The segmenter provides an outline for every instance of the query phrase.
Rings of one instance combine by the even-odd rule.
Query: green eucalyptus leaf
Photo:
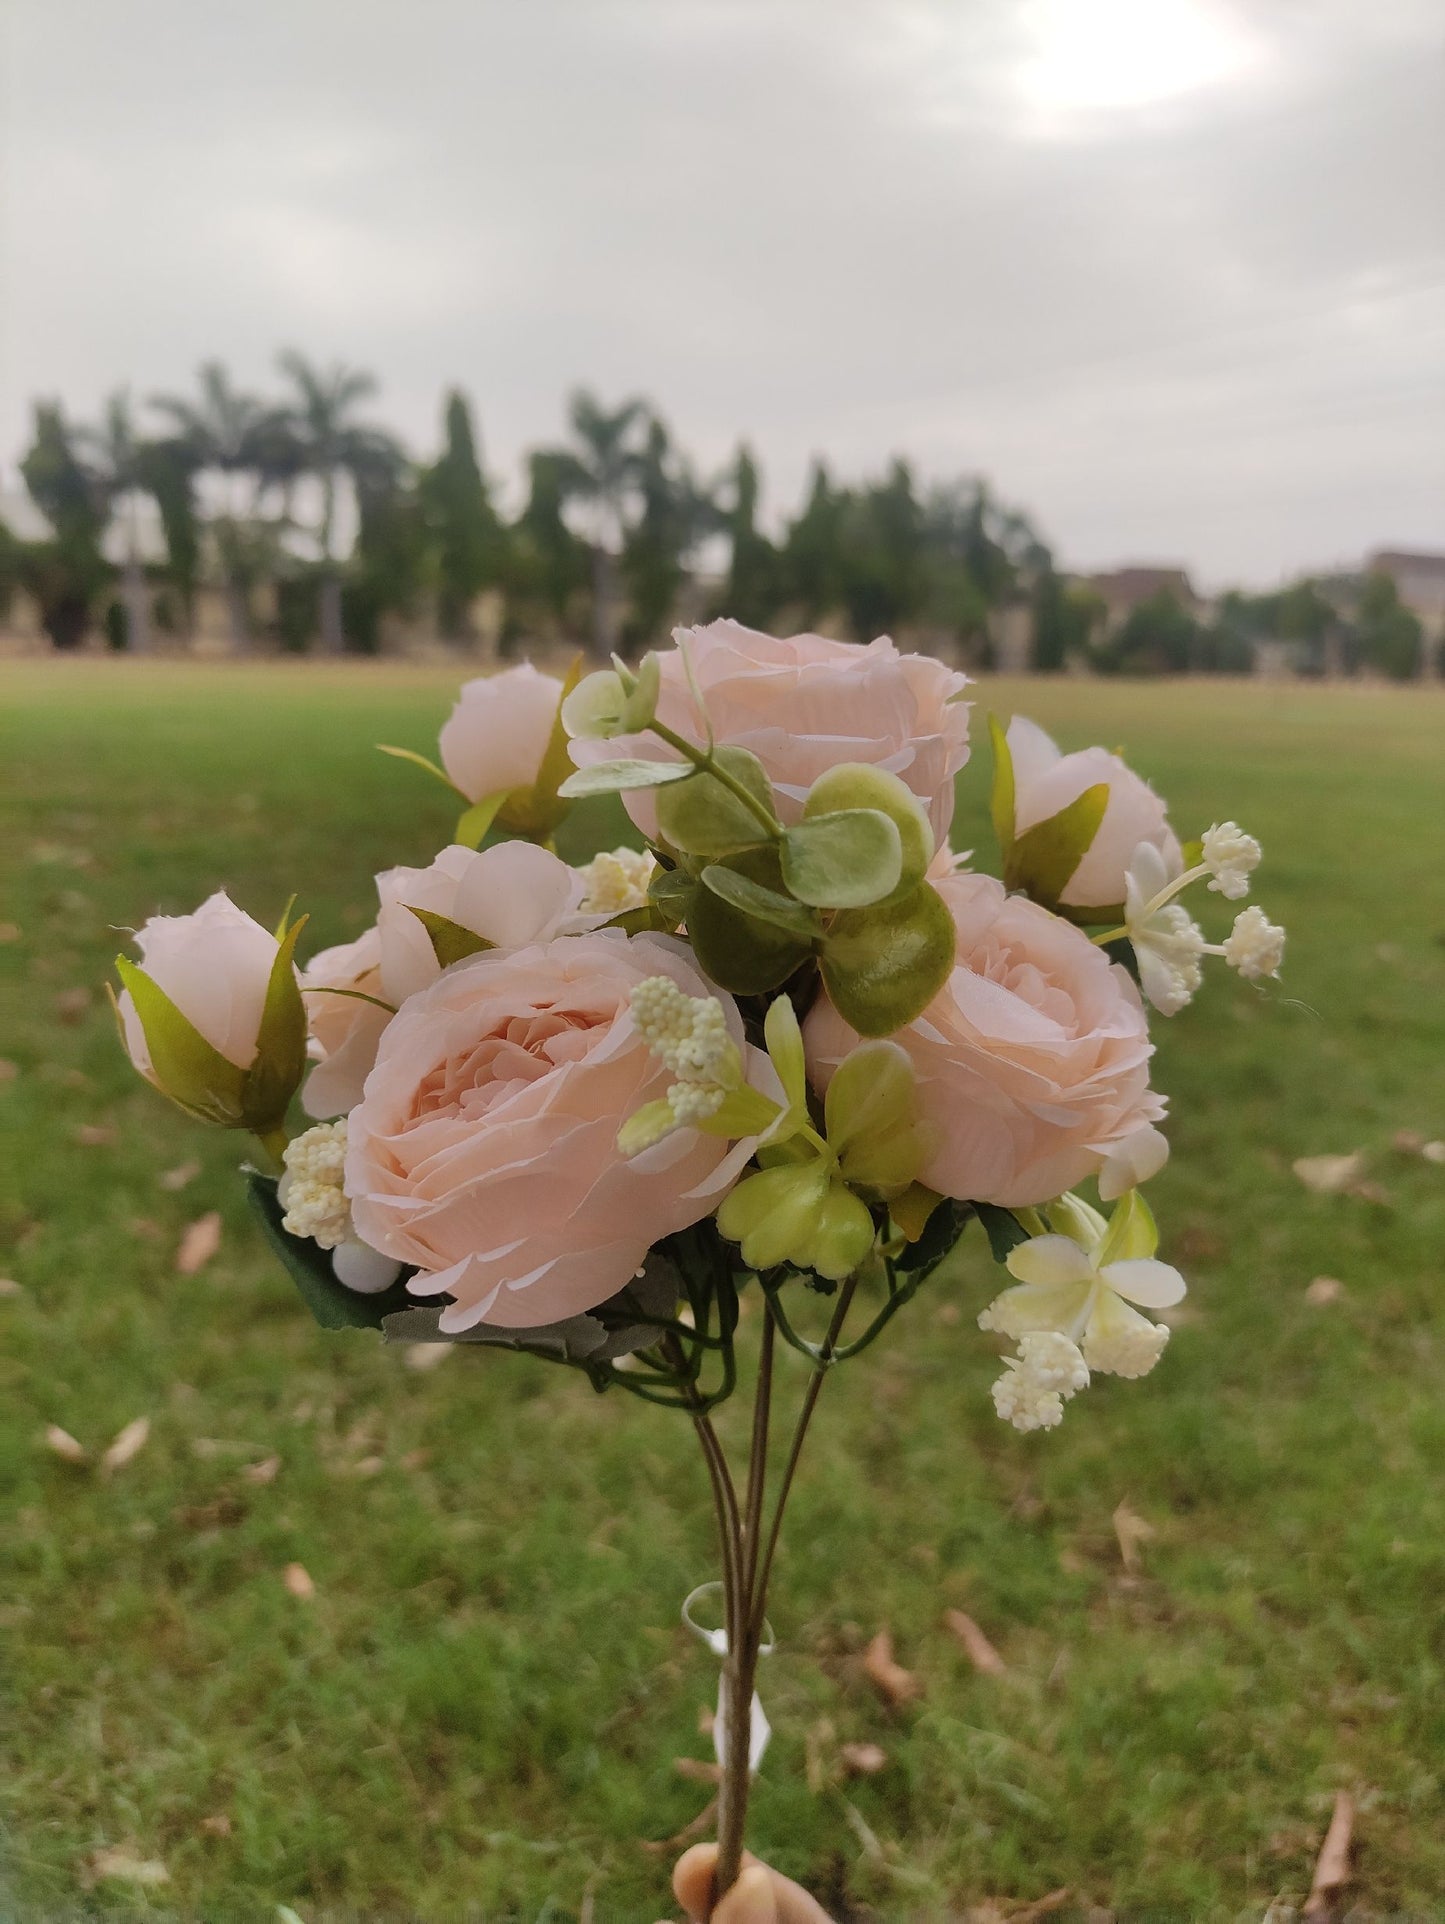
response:
[[[157,984],[135,963],[119,955],[114,963],[125,989],[129,991],[146,1040],[154,1076],[166,1095],[197,1117],[225,1127],[244,1126],[247,1071],[230,1062],[205,1039]]]
[[[380,1329],[388,1317],[404,1310],[415,1301],[406,1291],[407,1270],[387,1290],[369,1295],[349,1289],[335,1278],[330,1253],[310,1239],[293,1237],[283,1226],[284,1211],[277,1196],[277,1180],[249,1167],[243,1169],[249,1200],[267,1240],[282,1263],[317,1322],[327,1329],[360,1328]]]
[[[481,799],[464,810],[458,819],[453,837],[455,844],[471,849],[479,848],[508,799],[506,792],[500,792]]]
[[[709,887],[696,887],[686,915],[688,936],[700,967],[716,985],[736,995],[761,994],[781,986],[812,954],[812,942],[738,910]],[[767,845],[731,856],[724,865],[779,893],[780,871],[777,848]]]
[[[709,772],[699,770],[658,796],[656,804],[658,825],[668,844],[686,854],[701,857],[720,857],[762,842],[770,834],[762,819]],[[759,759],[745,748],[723,745],[713,751],[715,762],[771,815],[774,806],[771,785]]]
[[[862,1037],[889,1036],[916,1018],[944,985],[955,963],[955,931],[951,915],[935,889],[925,882],[907,898],[837,915],[823,940],[821,967],[825,988],[838,1011]]]
[[[1015,839],[1016,800],[1014,771],[1011,751],[1005,730],[994,715],[990,714],[988,725],[993,754],[993,773],[990,803],[992,825],[1001,851],[1006,859]]]
[[[697,890],[697,882],[682,870],[658,868],[651,877],[648,888],[649,903],[668,931],[675,930],[688,919],[690,907]]]
[[[776,892],[742,874],[738,870],[719,864],[711,864],[703,869],[700,879],[703,885],[743,914],[810,942],[822,933],[822,924],[817,912],[789,896]]]
[[[901,896],[909,893],[924,880],[935,850],[935,838],[927,814],[918,799],[897,775],[869,764],[847,763],[835,766],[815,782],[804,803],[804,818],[856,809],[872,809],[889,816],[900,833],[902,867],[894,893]]]
[[[444,915],[410,905],[404,905],[421,922],[429,937],[438,963],[444,969],[472,955],[493,949],[496,944]]]
[[[282,1120],[307,1068],[307,1017],[294,963],[295,944],[308,918],[302,917],[281,936],[268,982],[258,1034],[256,1055],[247,1073],[243,1098],[246,1127],[263,1134],[276,1127]]]
[[[558,792],[564,799],[577,799],[588,796],[665,786],[690,779],[695,771],[689,762],[656,762],[637,759],[623,759],[598,763],[576,770],[561,783]]]
[[[1033,826],[1014,841],[1005,861],[1005,880],[1008,888],[1025,890],[1033,900],[1052,909],[1056,904],[1095,838],[1109,803],[1109,784],[1101,783],[1091,786],[1054,815]]]
[[[562,722],[569,739],[610,739],[623,732],[622,716],[628,695],[619,675],[615,670],[598,670],[582,678],[561,705]]]
[[[782,877],[789,892],[799,900],[817,907],[839,909],[862,908],[882,901],[896,891],[902,871],[902,844],[899,829],[891,817],[874,808],[851,808],[809,818],[783,832],[781,855]]]

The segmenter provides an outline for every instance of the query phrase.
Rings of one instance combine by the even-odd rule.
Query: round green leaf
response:
[[[721,898],[711,887],[697,887],[687,912],[687,931],[698,963],[714,983],[736,995],[759,994],[781,986],[812,953],[812,942],[743,912]],[[781,893],[778,854],[774,847],[768,845],[734,854],[725,865],[776,893]]]
[[[603,762],[578,769],[559,786],[557,793],[564,799],[575,799],[592,795],[656,787],[688,780],[693,771],[687,762],[655,762],[637,759],[626,759]]]
[[[715,863],[704,868],[700,879],[704,886],[741,912],[802,939],[810,942],[821,933],[822,924],[816,911],[745,876],[735,869]]]
[[[757,814],[711,774],[699,770],[658,797],[656,805],[659,828],[667,843],[688,855],[716,858],[761,843],[769,833]],[[772,787],[758,758],[744,748],[725,745],[713,750],[715,762],[771,814],[773,806]]]
[[[782,842],[782,875],[788,891],[800,901],[822,908],[853,909],[881,902],[897,889],[902,871],[902,842],[896,822],[876,808],[851,808],[812,817],[785,831]]]
[[[826,990],[839,1012],[861,1036],[890,1036],[919,1015],[947,980],[955,960],[955,931],[951,915],[939,894],[926,882],[904,899],[837,915],[824,940],[821,968]]]
[[[869,764],[845,763],[828,770],[812,787],[804,804],[804,819],[845,810],[874,809],[890,817],[899,831],[902,853],[902,868],[894,893],[900,897],[911,892],[925,877],[935,850],[935,837],[925,809],[900,777]]]

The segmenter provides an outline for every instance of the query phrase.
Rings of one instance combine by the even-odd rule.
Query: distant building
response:
[[[1187,611],[1197,616],[1204,612],[1205,604],[1196,592],[1186,569],[1180,566],[1136,564],[1077,578],[1080,584],[1092,590],[1103,604],[1105,633],[1113,633],[1135,608],[1162,594],[1169,594]]]
[[[1365,563],[1365,573],[1384,573],[1393,581],[1401,602],[1421,621],[1430,636],[1437,636],[1445,622],[1445,553],[1411,551],[1379,550],[1370,556]]]

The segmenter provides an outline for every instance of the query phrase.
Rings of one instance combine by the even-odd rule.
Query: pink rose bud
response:
[[[497,674],[466,682],[439,736],[440,756],[448,778],[472,801],[531,787],[538,778],[558,713],[563,684],[526,662]]]
[[[1165,1103],[1149,1089],[1150,1041],[1142,1003],[1131,977],[1068,922],[985,876],[959,872],[934,882],[956,922],[957,959],[948,983],[918,1019],[892,1036],[914,1065],[918,1117],[932,1129],[933,1152],[919,1173],[923,1184],[953,1198],[1022,1208],[1046,1203],[1105,1165],[1115,1145],[1143,1140],[1135,1133],[1163,1117]],[[822,1089],[859,1038],[822,996],[803,1025],[810,1079]]]
[[[1163,800],[1117,756],[1098,746],[1063,755],[1046,732],[1023,716],[1014,716],[1006,735],[1012,759],[1015,800],[1014,834],[1019,837],[1068,806],[1090,788],[1103,783],[1109,789],[1106,811],[1090,844],[1058,899],[1062,905],[1082,910],[1116,908],[1124,902],[1126,870],[1141,841],[1153,844],[1175,872],[1181,863],[1180,846],[1169,825]]]

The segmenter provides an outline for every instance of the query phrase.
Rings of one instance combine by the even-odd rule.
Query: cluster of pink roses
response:
[[[288,1140],[283,1112],[215,1115],[251,1127],[281,1154],[286,1231],[337,1252],[337,1272],[352,1288],[386,1290],[405,1269],[412,1296],[446,1298],[440,1328],[539,1328],[593,1309],[625,1288],[658,1242],[714,1214],[750,1167],[803,1153],[768,1146],[791,1102],[793,1142],[818,1141],[823,1097],[864,1040],[806,965],[789,982],[810,1094],[789,1093],[787,1065],[749,1000],[710,981],[682,923],[652,911],[676,855],[658,821],[665,788],[615,781],[652,854],[621,849],[569,867],[545,836],[445,848],[429,865],[378,875],[376,921],[355,941],[319,952],[294,976],[311,1064],[301,1101],[325,1127]],[[580,770],[643,768],[731,748],[757,760],[783,831],[803,822],[816,784],[839,768],[883,771],[916,803],[930,887],[952,918],[952,961],[926,1005],[882,1042],[912,1075],[907,1121],[920,1148],[906,1184],[853,1178],[835,1153],[825,1179],[861,1195],[868,1251],[898,1237],[887,1207],[906,1187],[919,1223],[939,1199],[1014,1211],[1020,1237],[1092,1247],[1079,1221],[1038,1216],[1091,1176],[1105,1201],[1126,1197],[1165,1160],[1164,1099],[1149,1084],[1151,1045],[1141,988],[1102,943],[1132,940],[1149,999],[1176,1006],[1210,945],[1173,898],[1196,875],[1235,896],[1259,849],[1227,823],[1204,858],[1188,865],[1158,796],[1117,758],[1097,748],[1062,757],[1044,733],[1021,719],[996,743],[995,816],[1006,853],[1003,883],[948,852],[956,779],[970,751],[965,676],[880,638],[865,648],[810,635],[778,640],[725,621],[682,634],[645,677],[621,670],[613,727],[575,727],[570,760]],[[148,1003],[138,1007],[134,964],[119,1002],[125,1041],[140,1071],[202,1115],[207,1103],[165,1070],[159,1010],[176,1012],[205,1049],[254,1083],[292,980],[278,940],[219,893],[191,916],[153,918],[137,933]],[[467,684],[439,739],[445,776],[466,802],[524,822],[558,738],[563,684],[525,665]],[[677,1071],[692,1032],[662,1042],[638,1019],[640,989],[662,980],[676,1009],[709,1006],[707,1069]],[[1282,935],[1266,922],[1267,936],[1239,935],[1235,962],[1247,975],[1273,973]],[[1047,1423],[1068,1387],[1039,1364],[1021,1408]],[[654,1140],[618,1143],[629,1117],[672,1103]],[[1053,1330],[1087,1358],[1078,1320]],[[757,1246],[807,1249],[777,1230]],[[1123,921],[1093,940],[1080,924]]]

